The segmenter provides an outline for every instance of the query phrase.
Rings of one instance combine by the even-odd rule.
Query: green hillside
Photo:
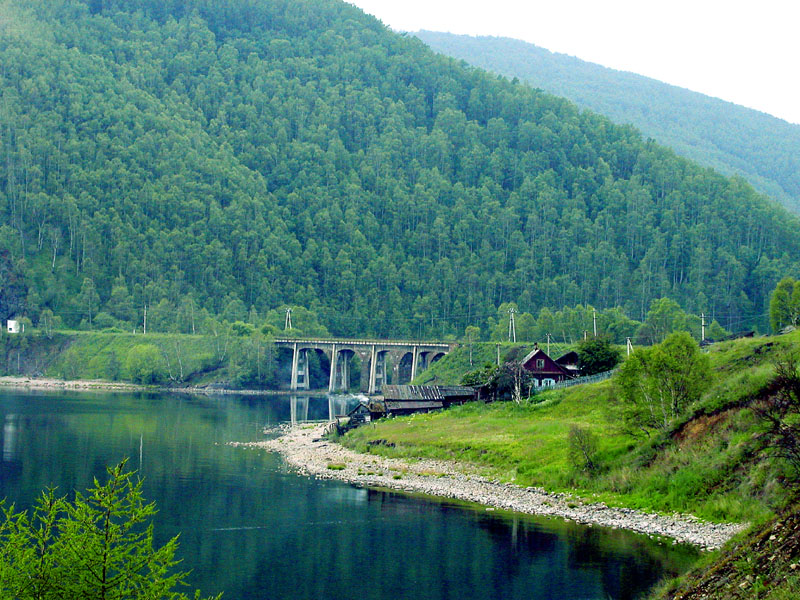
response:
[[[579,109],[567,101],[436,55],[418,40],[395,34],[351,5],[336,0],[4,0],[0,5],[0,248],[0,318],[26,313],[35,323],[53,313],[66,327],[141,329],[146,306],[148,331],[214,334],[216,320],[262,322],[267,311],[286,304],[309,308],[333,335],[437,337],[462,334],[467,325],[482,323],[504,302],[515,301],[522,313],[566,306],[622,307],[629,316],[643,318],[653,298],[670,296],[692,313],[704,311],[732,330],[753,322],[765,314],[767,297],[782,275],[798,276],[799,222],[740,179],[728,179],[685,160],[628,128]]]
[[[758,189],[774,198],[796,213],[800,211],[800,125],[791,124],[767,114],[631,73],[614,70],[566,55],[553,52],[519,40],[493,37],[476,37],[425,31],[413,34],[437,51],[464,60],[473,65],[511,77],[517,77],[547,91],[570,99],[580,106],[610,117],[616,123],[631,123],[646,135],[672,148],[679,154],[727,174],[742,176]]]

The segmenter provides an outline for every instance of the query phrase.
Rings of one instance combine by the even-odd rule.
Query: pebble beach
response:
[[[435,460],[402,460],[355,452],[323,437],[325,424],[282,428],[278,437],[260,442],[242,443],[232,442],[234,446],[261,448],[281,454],[288,467],[300,475],[344,481],[358,486],[385,488],[477,503],[486,506],[487,510],[500,509],[529,514],[561,518],[583,524],[624,529],[656,537],[670,538],[673,543],[691,544],[705,550],[716,550],[734,535],[746,528],[748,524],[718,524],[706,522],[690,515],[675,514],[671,515],[654,514],[631,509],[610,507],[602,503],[585,502],[568,494],[550,493],[540,488],[524,487],[483,478],[461,463]]]

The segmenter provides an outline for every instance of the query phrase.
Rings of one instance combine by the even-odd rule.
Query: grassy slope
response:
[[[535,485],[604,500],[612,504],[665,512],[688,512],[712,520],[764,520],[772,514],[770,507],[786,501],[772,468],[761,461],[757,436],[758,425],[747,405],[764,394],[772,372],[772,362],[779,352],[800,343],[800,333],[782,337],[739,340],[714,346],[710,351],[716,377],[693,411],[667,437],[635,438],[623,432],[611,382],[551,391],[522,406],[507,403],[469,405],[443,412],[389,420],[350,432],[343,440],[346,445],[365,451],[369,440],[384,439],[395,445],[370,446],[372,452],[410,457],[450,458],[471,462],[485,474],[524,485]],[[567,437],[571,425],[585,426],[597,436],[602,473],[592,478],[578,472],[569,464]]]
[[[480,368],[488,363],[496,365],[497,347],[496,342],[477,342],[472,345],[472,361],[470,365],[470,348],[468,344],[458,347],[436,362],[417,376],[413,383],[419,385],[459,385],[464,374]],[[525,349],[533,348],[533,344],[517,344],[505,342],[498,345],[501,359],[513,349],[517,347]]]

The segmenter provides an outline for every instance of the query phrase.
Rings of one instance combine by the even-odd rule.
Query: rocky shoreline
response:
[[[203,387],[184,387],[149,385],[142,385],[124,382],[103,380],[64,380],[48,377],[0,376],[0,388],[56,391],[61,390],[70,390],[85,391],[89,390],[104,391],[145,392],[163,392],[189,394],[216,395],[280,396],[292,395],[297,393],[284,390],[241,390],[218,387],[211,385]],[[318,393],[326,393],[322,391]]]
[[[0,381],[0,387],[16,389],[47,390],[51,391],[62,390],[76,390],[83,391],[87,390],[110,391],[152,391],[151,387],[122,382],[113,382],[102,380],[64,380],[41,377],[21,377],[1,376]]]
[[[243,443],[231,442],[235,446],[261,448],[280,453],[291,468],[300,474],[325,479],[335,479],[361,486],[387,488],[478,503],[488,507],[544,516],[558,517],[584,524],[625,529],[655,537],[668,537],[675,543],[686,543],[708,550],[717,549],[734,535],[746,528],[747,524],[720,524],[708,523],[690,515],[661,515],[629,509],[609,507],[602,503],[586,503],[567,494],[553,494],[539,488],[527,488],[489,480],[472,473],[457,463],[431,460],[408,461],[358,453],[323,438],[324,425],[283,428],[279,437],[261,442]]]

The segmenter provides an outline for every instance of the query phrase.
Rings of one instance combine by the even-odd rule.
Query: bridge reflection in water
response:
[[[351,389],[351,365],[356,357],[360,367],[359,391],[373,395],[382,385],[406,383],[414,378],[431,364],[452,350],[456,345],[445,342],[400,341],[386,340],[306,339],[286,339],[275,339],[277,348],[292,351],[292,360],[289,387],[292,391],[312,389],[311,353],[318,353],[325,357],[328,365],[328,392],[347,391]],[[407,373],[402,367],[409,364]]]
[[[290,420],[292,427],[301,423],[327,421],[331,421],[337,416],[345,415],[357,405],[361,398],[357,396],[345,394],[341,395],[330,394],[326,396],[294,395],[289,396],[290,408]]]

